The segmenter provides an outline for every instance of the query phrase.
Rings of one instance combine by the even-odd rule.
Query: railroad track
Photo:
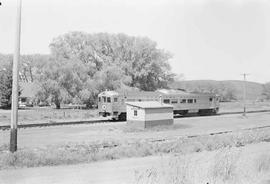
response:
[[[201,137],[206,136],[222,135],[223,134],[233,133],[235,131],[221,131],[219,132],[215,132],[204,134],[193,135],[176,137],[168,139],[169,138],[163,138],[155,139],[149,138],[151,139],[146,139],[145,142],[150,143],[156,143],[173,142],[179,139],[185,138],[189,139]],[[104,149],[108,148],[112,148],[117,147],[122,145],[120,144],[114,143],[116,144],[102,144],[94,145],[98,148]],[[239,131],[260,130],[258,129],[261,129],[270,128],[270,125],[265,126],[255,127],[250,128],[246,128],[238,130]],[[270,142],[270,138],[266,138],[261,141],[265,142]],[[135,142],[130,142],[132,143],[127,143],[127,145],[132,145],[137,143]]]
[[[121,121],[103,120],[82,120],[78,121],[74,121],[56,122],[40,123],[24,124],[20,124],[19,123],[18,128],[27,128],[42,127],[59,126],[71,125],[88,124],[104,123],[109,122],[121,122]],[[241,114],[244,112],[222,112],[224,113],[219,113],[215,115],[209,115],[212,116],[218,116],[234,114]],[[254,110],[252,111],[247,111],[247,114],[253,113],[257,113],[270,112],[270,110]],[[10,129],[10,125],[1,125],[0,128],[0,130],[8,130]],[[192,116],[181,116],[176,118],[183,118],[194,117],[194,115]],[[195,116],[198,117],[200,116]]]

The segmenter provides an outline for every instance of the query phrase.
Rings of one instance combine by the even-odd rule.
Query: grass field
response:
[[[239,112],[243,111],[243,102],[239,101],[235,101],[237,102],[224,102],[220,103],[220,112]],[[248,101],[246,103],[246,107],[247,111],[262,110],[270,110],[270,102],[268,101],[264,102]]]
[[[50,122],[48,123],[52,123],[56,121],[63,121],[78,120],[82,120],[96,118],[98,117],[98,113],[96,109],[87,110],[77,109],[55,109],[47,107],[43,107],[39,108],[23,109],[19,110],[19,115],[18,124],[45,123]],[[0,110],[0,125],[9,125],[10,123],[10,110]]]

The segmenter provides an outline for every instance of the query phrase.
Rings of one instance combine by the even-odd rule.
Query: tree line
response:
[[[157,43],[146,37],[139,37],[129,36],[125,34],[115,34],[101,33],[91,34],[80,32],[71,32],[59,36],[52,40],[49,46],[51,51],[51,55],[25,55],[21,57],[20,72],[21,81],[30,82],[35,82],[37,89],[36,100],[55,104],[56,108],[60,108],[62,103],[86,104],[89,108],[96,103],[97,94],[105,90],[139,90],[152,91],[161,88],[167,88],[169,82],[173,81],[174,76],[168,62],[172,55],[168,52],[157,47]],[[6,81],[0,84],[0,93],[1,103],[10,106],[10,99],[11,91],[5,90],[5,88],[10,88],[12,81],[11,75],[12,55],[1,55],[0,75],[1,81]]]

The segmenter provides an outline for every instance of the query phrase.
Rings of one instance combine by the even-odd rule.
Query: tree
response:
[[[54,103],[57,109],[60,109],[62,103],[71,103],[74,99],[79,98],[79,95],[84,88],[84,86],[88,78],[86,69],[81,65],[79,61],[73,61],[62,59],[64,60],[56,60],[52,59],[41,69],[36,73],[40,73],[37,75],[38,79],[38,84],[40,89],[38,90],[37,97],[40,101],[46,101],[50,103]]]
[[[75,59],[81,61],[85,66],[87,68],[89,77],[93,78],[98,73],[103,71],[108,67],[117,68],[121,71],[121,75],[130,79],[129,86],[148,91],[160,88],[167,87],[167,83],[172,80],[174,76],[170,71],[170,66],[168,61],[172,56],[167,52],[161,49],[157,49],[157,43],[145,37],[134,37],[123,34],[110,34],[106,33],[90,34],[79,32],[72,32],[56,37],[50,45],[53,56],[57,59],[63,58],[69,60],[73,60]]]
[[[10,62],[6,64],[1,66],[0,71],[0,82],[1,80],[0,87],[0,106],[3,108],[11,108],[11,104],[12,88],[12,66],[11,62]]]

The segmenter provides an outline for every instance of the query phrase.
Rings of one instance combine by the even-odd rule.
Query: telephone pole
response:
[[[246,79],[247,75],[250,75],[245,73],[241,75],[243,75],[244,84],[243,82],[243,116],[246,116]]]
[[[16,22],[15,41],[15,46],[13,58],[13,63],[12,92],[12,110],[11,114],[10,143],[10,152],[15,153],[13,152],[17,151],[17,132],[18,112],[18,92],[19,94],[18,87],[18,75],[20,55],[20,44],[21,24],[21,12],[22,0],[17,0],[17,13]]]

